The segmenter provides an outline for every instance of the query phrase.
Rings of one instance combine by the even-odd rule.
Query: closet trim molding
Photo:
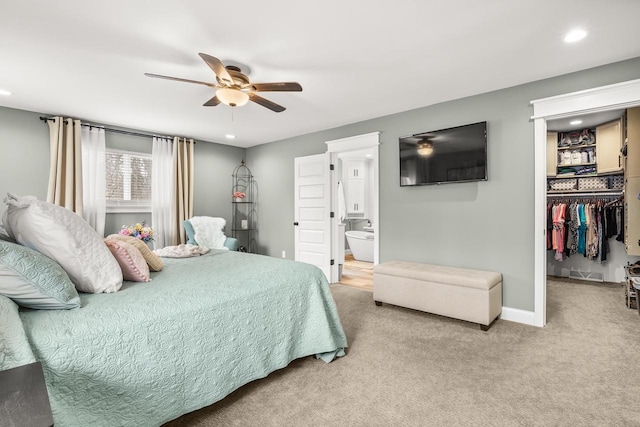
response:
[[[531,311],[522,310],[503,306],[501,316],[500,314],[500,319],[509,321],[531,325],[534,325],[535,319],[535,313]]]
[[[640,99],[640,79],[569,93],[551,97],[534,100],[530,102],[533,106],[534,110],[533,120],[540,118],[545,118],[546,120],[567,117],[571,116],[577,113],[584,114],[610,110],[615,109],[620,109],[637,106]]]
[[[532,100],[534,115],[530,118],[534,123],[534,205],[535,212],[534,239],[534,313],[532,325],[542,327],[546,324],[546,220],[545,216],[546,196],[546,146],[547,120],[582,114],[633,107],[640,105],[640,79],[633,80],[541,99]]]

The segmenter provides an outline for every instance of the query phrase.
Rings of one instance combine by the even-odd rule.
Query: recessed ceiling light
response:
[[[576,42],[585,38],[587,34],[585,30],[579,29],[574,29],[567,34],[563,40],[567,43],[571,43]]]
[[[364,155],[366,156],[365,157],[369,158],[373,157],[373,154],[368,153]]]
[[[578,125],[582,123],[582,120],[574,120],[570,122],[570,125]]]
[[[225,137],[228,139],[235,139],[235,135],[230,134],[226,134]]]
[[[0,89],[0,95],[7,96],[11,95],[12,93],[6,90],[2,89]]]

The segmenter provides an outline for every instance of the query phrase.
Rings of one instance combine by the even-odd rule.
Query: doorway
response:
[[[346,151],[337,153],[337,158],[334,163],[334,170],[337,180],[338,204],[335,212],[338,220],[338,261],[339,266],[338,277],[339,283],[373,291],[373,274],[374,248],[377,239],[374,231],[373,206],[377,195],[374,190],[374,181],[373,160],[377,145],[368,148]]]
[[[335,265],[332,271],[330,283],[338,282],[373,291],[373,266],[379,263],[380,232],[379,215],[379,132],[365,134],[326,142],[334,170],[332,177],[332,209],[335,213],[333,220],[331,236]],[[349,251],[346,247],[346,233],[362,235],[356,237]]]
[[[640,105],[640,79],[532,101],[534,112],[532,118],[534,125],[534,207],[535,211],[534,240],[534,312],[530,315],[524,311],[516,321],[542,327],[546,324],[546,279],[547,275],[546,266],[546,219],[545,210],[547,195],[546,179],[547,169],[547,121],[565,118],[581,114],[595,113],[627,108]]]

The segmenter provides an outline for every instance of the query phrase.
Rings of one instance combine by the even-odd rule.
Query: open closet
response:
[[[640,243],[637,236],[640,232],[640,207],[632,199],[638,197],[638,188],[634,188],[640,157],[640,107],[589,114],[547,121],[547,203],[546,207],[547,231],[547,274],[551,276],[593,281],[621,283],[625,280],[625,266],[636,261],[640,251]]]

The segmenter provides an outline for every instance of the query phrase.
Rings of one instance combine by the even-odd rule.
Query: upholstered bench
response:
[[[373,276],[374,287],[373,298],[376,304],[387,303],[480,324],[482,330],[487,331],[501,313],[502,301],[502,277],[500,273],[485,271],[398,261],[390,261],[375,266]]]

